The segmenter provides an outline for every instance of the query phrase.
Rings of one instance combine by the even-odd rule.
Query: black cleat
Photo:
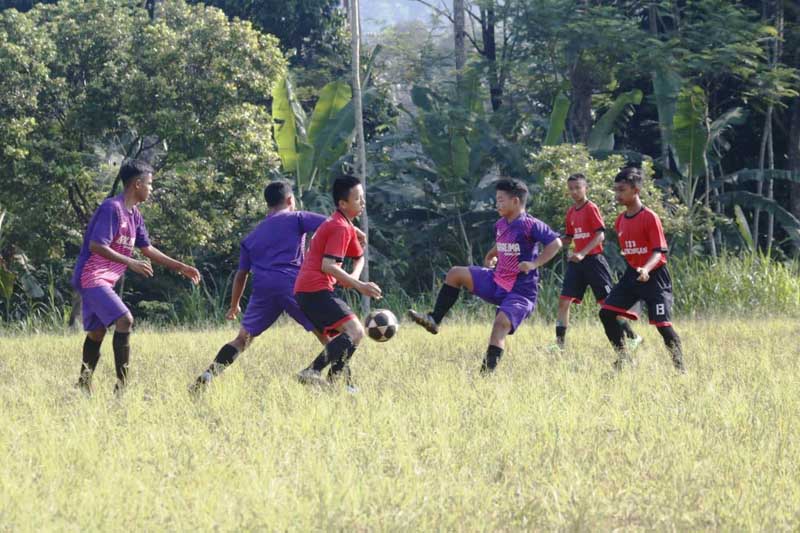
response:
[[[412,309],[413,310],[409,310],[407,314],[410,319],[427,330],[430,334],[438,334],[439,329],[437,324],[431,315],[419,313]]]

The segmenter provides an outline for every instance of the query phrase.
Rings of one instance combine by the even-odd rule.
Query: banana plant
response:
[[[295,175],[299,194],[309,190],[326,179],[332,166],[346,153],[351,143],[355,124],[351,88],[346,82],[340,81],[331,82],[324,86],[311,116],[306,115],[295,95],[289,76],[277,83],[273,93],[272,115],[276,123],[274,135],[282,165],[283,171]],[[364,106],[369,105],[375,98],[374,90],[369,89],[363,93]]]

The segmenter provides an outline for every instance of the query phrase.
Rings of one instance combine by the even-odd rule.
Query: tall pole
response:
[[[352,79],[355,120],[356,138],[355,166],[357,175],[361,182],[365,195],[367,190],[366,177],[366,153],[363,123],[362,94],[360,71],[360,13],[358,0],[350,0],[350,22],[352,45]],[[365,263],[361,276],[362,281],[369,281],[369,254],[367,245],[364,252]],[[367,208],[365,208],[361,216],[361,229],[369,236],[369,228]],[[370,309],[370,297],[362,295],[362,311],[366,314]]]

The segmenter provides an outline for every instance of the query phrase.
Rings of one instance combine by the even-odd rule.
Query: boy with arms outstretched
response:
[[[328,340],[312,324],[301,311],[294,295],[294,285],[304,257],[306,234],[313,232],[326,220],[325,216],[309,212],[295,210],[295,200],[290,183],[283,181],[274,181],[265,187],[264,196],[268,206],[268,216],[241,242],[239,265],[233,284],[230,308],[226,315],[227,320],[234,320],[240,311],[240,302],[249,274],[253,272],[253,289],[237,337],[222,347],[207,370],[197,378],[190,390],[200,391],[227,367],[250,345],[253,340],[267,329],[285,312],[307,331],[313,331],[323,344]]]
[[[568,262],[560,297],[556,330],[556,345],[560,350],[565,348],[565,338],[569,322],[570,303],[581,304],[587,287],[591,287],[597,302],[601,305],[611,291],[613,283],[609,266],[603,254],[603,243],[605,239],[605,228],[603,219],[598,206],[587,198],[588,183],[584,174],[572,174],[567,181],[568,190],[575,204],[567,211],[565,223],[566,230],[564,242],[568,248],[571,242],[574,249],[568,253]],[[620,317],[618,320],[625,336],[633,346],[638,345],[642,339],[635,334],[626,320]]]
[[[503,354],[506,336],[513,334],[519,326],[534,310],[537,297],[538,269],[554,257],[562,245],[557,233],[544,223],[524,212],[529,190],[523,182],[513,179],[501,179],[496,186],[496,207],[501,218],[495,225],[496,244],[487,254],[484,261],[485,268],[456,266],[449,270],[431,313],[423,314],[411,309],[408,313],[410,318],[431,333],[437,334],[442,320],[456,302],[461,288],[465,288],[487,302],[498,306],[487,351],[481,366],[481,373],[486,374],[494,371]],[[497,260],[495,269],[488,268]],[[540,252],[539,243],[545,246]]]
[[[619,371],[630,359],[623,341],[623,331],[617,319],[620,315],[635,320],[639,318],[628,309],[641,299],[647,306],[650,323],[656,326],[672,357],[673,366],[680,372],[685,372],[681,342],[670,321],[673,298],[671,278],[666,265],[668,248],[659,216],[643,205],[639,196],[644,177],[640,168],[626,167],[617,174],[614,187],[617,201],[627,209],[618,216],[615,225],[621,252],[628,264],[628,268],[618,283],[606,298],[599,313],[607,336],[617,352],[618,357],[613,366]]]
[[[186,277],[196,284],[200,282],[200,274],[195,268],[167,256],[151,245],[145,225],[137,206],[148,199],[152,189],[153,167],[139,160],[130,160],[123,163],[119,173],[124,189],[122,194],[106,199],[93,214],[88,226],[72,279],[72,285],[81,294],[83,326],[87,334],[84,342],[81,369],[77,387],[87,395],[92,395],[92,377],[100,357],[100,348],[108,328],[114,325],[113,347],[117,380],[114,388],[115,394],[120,395],[126,386],[130,353],[129,338],[133,323],[132,314],[112,288],[128,269],[146,277],[153,277],[153,270],[149,261],[132,258],[133,247],[138,247],[145,257]]]
[[[307,384],[326,384],[321,375],[322,370],[329,365],[328,382],[332,382],[343,376],[348,387],[352,388],[350,368],[348,364],[364,335],[364,329],[361,322],[345,301],[335,295],[334,288],[337,283],[372,298],[381,298],[381,288],[374,283],[359,281],[365,260],[353,219],[360,215],[365,205],[364,191],[358,179],[352,176],[340,176],[333,183],[332,194],[336,210],[318,229],[314,236],[295,283],[295,296],[300,308],[317,330],[328,336],[335,336],[311,364],[297,375],[299,382]],[[353,271],[348,274],[342,267],[345,257],[354,259]]]

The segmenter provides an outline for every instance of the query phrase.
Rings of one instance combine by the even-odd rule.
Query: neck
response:
[[[508,215],[508,216],[504,217],[507,221],[508,222],[512,222],[520,217],[524,212],[524,210],[520,210],[515,212]]]
[[[284,211],[286,211],[290,208],[286,205],[281,205],[283,206],[270,207],[268,210],[268,215],[270,215]]]
[[[575,207],[582,207],[586,202],[587,204],[588,200],[585,196],[583,199],[576,201],[575,202]]]
[[[125,208],[129,210],[135,206],[140,202],[135,198],[135,192],[132,188],[131,190],[127,190],[123,192],[124,204]]]
[[[639,197],[637,195],[634,202],[626,206],[626,214],[632,215],[636,213],[642,209],[643,205]]]
[[[349,216],[347,212],[339,208],[337,208],[337,211],[343,215],[346,219],[352,223],[353,217]]]

